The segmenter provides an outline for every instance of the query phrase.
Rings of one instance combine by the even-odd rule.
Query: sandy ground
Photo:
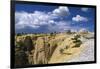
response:
[[[82,62],[82,61],[93,61],[94,60],[94,39],[90,39],[88,40],[88,39],[81,38],[83,44],[79,48],[69,48],[68,50],[65,50],[65,54],[60,54],[59,51],[61,48],[64,48],[67,44],[70,43],[68,39],[70,39],[70,37],[68,38],[66,37],[66,38],[60,46],[58,46],[54,52],[50,60],[49,63],[64,63],[64,62]],[[68,55],[68,53],[70,53],[70,55]],[[66,52],[67,52],[67,55]],[[72,36],[71,36],[72,37]]]
[[[85,40],[84,45],[85,48],[84,49],[80,54],[79,56],[75,57],[75,58],[68,61],[69,62],[76,62],[89,61],[94,61],[94,39],[89,39],[91,40]]]

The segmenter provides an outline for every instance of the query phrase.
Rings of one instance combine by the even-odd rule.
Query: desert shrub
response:
[[[51,31],[50,36],[53,36],[55,34],[52,32]]]
[[[15,49],[18,50],[23,50],[24,44],[22,41],[18,41],[20,42],[16,42]]]
[[[63,54],[64,49],[60,49],[60,54]]]
[[[71,38],[71,40],[76,40],[76,38]]]
[[[66,34],[67,32],[67,34],[71,34],[71,30],[67,30]]]
[[[72,42],[75,43],[81,42],[81,40],[77,40],[79,39],[76,40]]]
[[[79,46],[83,43],[80,41],[78,42],[77,42],[73,48],[76,47],[81,47]]]
[[[80,35],[76,35],[73,37],[77,38],[80,38]]]
[[[56,32],[52,32],[51,31],[50,36],[54,36],[58,33]]]
[[[24,46],[24,43],[21,41],[20,41],[16,43],[18,44],[16,45],[23,46]]]
[[[71,40],[75,40],[73,42],[75,43],[80,42],[79,37],[80,39],[80,35],[75,35],[73,39],[72,37]]]
[[[33,36],[32,39],[33,40],[37,40],[38,37],[37,36]]]
[[[23,35],[20,33],[15,34],[18,36],[19,36]]]
[[[72,53],[65,53],[68,55],[72,55]]]
[[[70,38],[74,41],[72,42],[75,43],[75,46],[72,47],[81,47],[79,46],[83,43],[82,42],[80,39],[79,41],[80,35],[75,35],[74,38]]]
[[[70,46],[66,46],[65,49],[68,49],[69,47]]]

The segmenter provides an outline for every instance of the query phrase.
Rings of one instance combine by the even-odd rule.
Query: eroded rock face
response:
[[[18,50],[15,54],[15,66],[24,65],[30,64],[28,62],[28,57],[26,53],[22,50]]]
[[[50,54],[49,52],[50,56],[51,57],[53,53],[57,46],[57,42],[56,44],[55,40],[51,40],[50,43]]]
[[[37,41],[36,42],[34,55],[34,64],[46,64],[47,62],[46,51],[45,50],[46,46],[45,48],[45,42],[43,37],[38,37]]]
[[[62,33],[63,34],[58,34],[57,36],[57,33],[54,37],[54,35],[50,35],[46,34],[45,36],[45,34],[41,35],[41,36],[37,34],[37,35],[30,36],[28,35],[23,37],[25,38],[21,40],[21,38],[19,42],[17,41],[16,45],[15,58],[16,58],[15,62],[16,60],[15,64],[18,65],[22,65],[26,64],[26,65],[41,64],[48,64],[52,57],[55,56],[60,55],[62,54],[66,54],[66,52],[65,50],[69,49],[70,48],[76,48],[80,47],[80,44],[82,44],[78,42],[82,42],[78,39],[81,37],[77,36],[73,36],[73,38],[70,38],[68,41],[69,35],[64,34]],[[54,52],[57,50],[59,50],[57,54],[54,55]],[[60,50],[60,52],[61,53],[59,55],[59,52]],[[67,54],[72,55],[69,53],[67,53]],[[20,38],[22,37],[20,36],[19,36]],[[15,39],[18,40],[20,39]]]
[[[16,51],[15,49],[16,53],[15,56],[16,60],[15,64],[18,65],[22,65],[27,63],[28,64],[47,64],[53,52],[56,47],[54,43],[54,41],[50,43],[49,44],[50,39],[51,38],[46,36],[44,37],[35,37],[35,38],[28,36],[25,37],[25,38],[17,42],[16,45]],[[23,40],[23,42],[21,41]],[[23,57],[24,55],[24,59]],[[26,62],[23,62],[24,61]]]
[[[30,64],[30,61],[28,60],[32,60],[28,58],[30,54],[32,49],[34,49],[34,44],[33,46],[32,40],[30,36],[26,36],[25,39],[20,40],[16,42],[15,55],[15,65],[26,65]]]
[[[34,53],[29,53],[28,56],[28,60],[29,64],[34,64],[34,58],[33,60],[34,56]]]

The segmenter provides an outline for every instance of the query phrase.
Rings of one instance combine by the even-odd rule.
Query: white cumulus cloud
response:
[[[53,14],[59,16],[65,16],[69,14],[69,10],[68,7],[62,6],[58,7],[58,8],[53,10]]]
[[[42,25],[46,25],[52,23],[54,23],[53,19],[58,18],[50,14],[44,12],[36,11],[32,12],[34,13],[22,12],[15,12],[15,21],[16,25],[15,23],[16,26],[14,26],[18,29],[24,28],[27,27],[31,27],[35,29],[36,28],[38,28]]]
[[[35,11],[32,13],[27,12],[23,11],[19,12],[15,12],[15,28],[17,29],[21,29],[26,27],[30,27],[34,29],[36,29],[40,27],[40,26],[54,24],[56,23],[55,20],[56,19],[60,18],[57,16],[64,16],[68,14],[69,12],[69,11],[68,7],[61,6],[57,8],[50,12],[36,11]]]
[[[49,25],[48,29],[51,31],[53,31],[62,32],[72,28],[70,25],[70,22],[64,21],[59,21],[54,23],[56,24],[54,25]]]
[[[67,16],[69,14],[69,10],[68,7],[61,6],[57,8],[50,12],[36,11],[31,12],[31,13],[23,11],[17,12],[15,12],[15,25],[16,31],[18,29],[20,29],[18,30],[23,29],[27,27],[31,27],[34,31],[34,29],[42,29],[40,28],[46,26],[46,28],[47,30],[53,32],[51,31],[56,31],[60,32],[65,31],[70,29],[71,30],[79,29],[79,27],[74,26],[76,27],[71,26],[71,22],[70,24],[71,21],[63,20],[63,17],[60,16]],[[76,22],[81,21],[87,21],[87,18],[83,17],[79,15],[75,15],[77,16],[72,18],[73,21],[78,21]]]
[[[76,16],[72,18],[72,20],[78,22],[83,21],[87,21],[89,20],[85,17],[78,15],[76,15]]]

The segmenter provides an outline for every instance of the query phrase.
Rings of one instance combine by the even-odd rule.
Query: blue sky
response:
[[[95,14],[94,11],[95,11],[94,8],[81,7],[77,7],[63,6],[58,6],[42,5],[37,5],[21,4],[16,4],[15,7],[15,31],[17,32],[21,32],[32,33],[37,32],[39,33],[44,32],[48,33],[49,32],[54,32],[54,31],[58,32],[62,32],[70,29],[70,30],[74,31],[78,31],[82,29],[88,30],[89,31],[94,32],[94,25],[95,21],[94,18],[95,20],[94,15]]]

